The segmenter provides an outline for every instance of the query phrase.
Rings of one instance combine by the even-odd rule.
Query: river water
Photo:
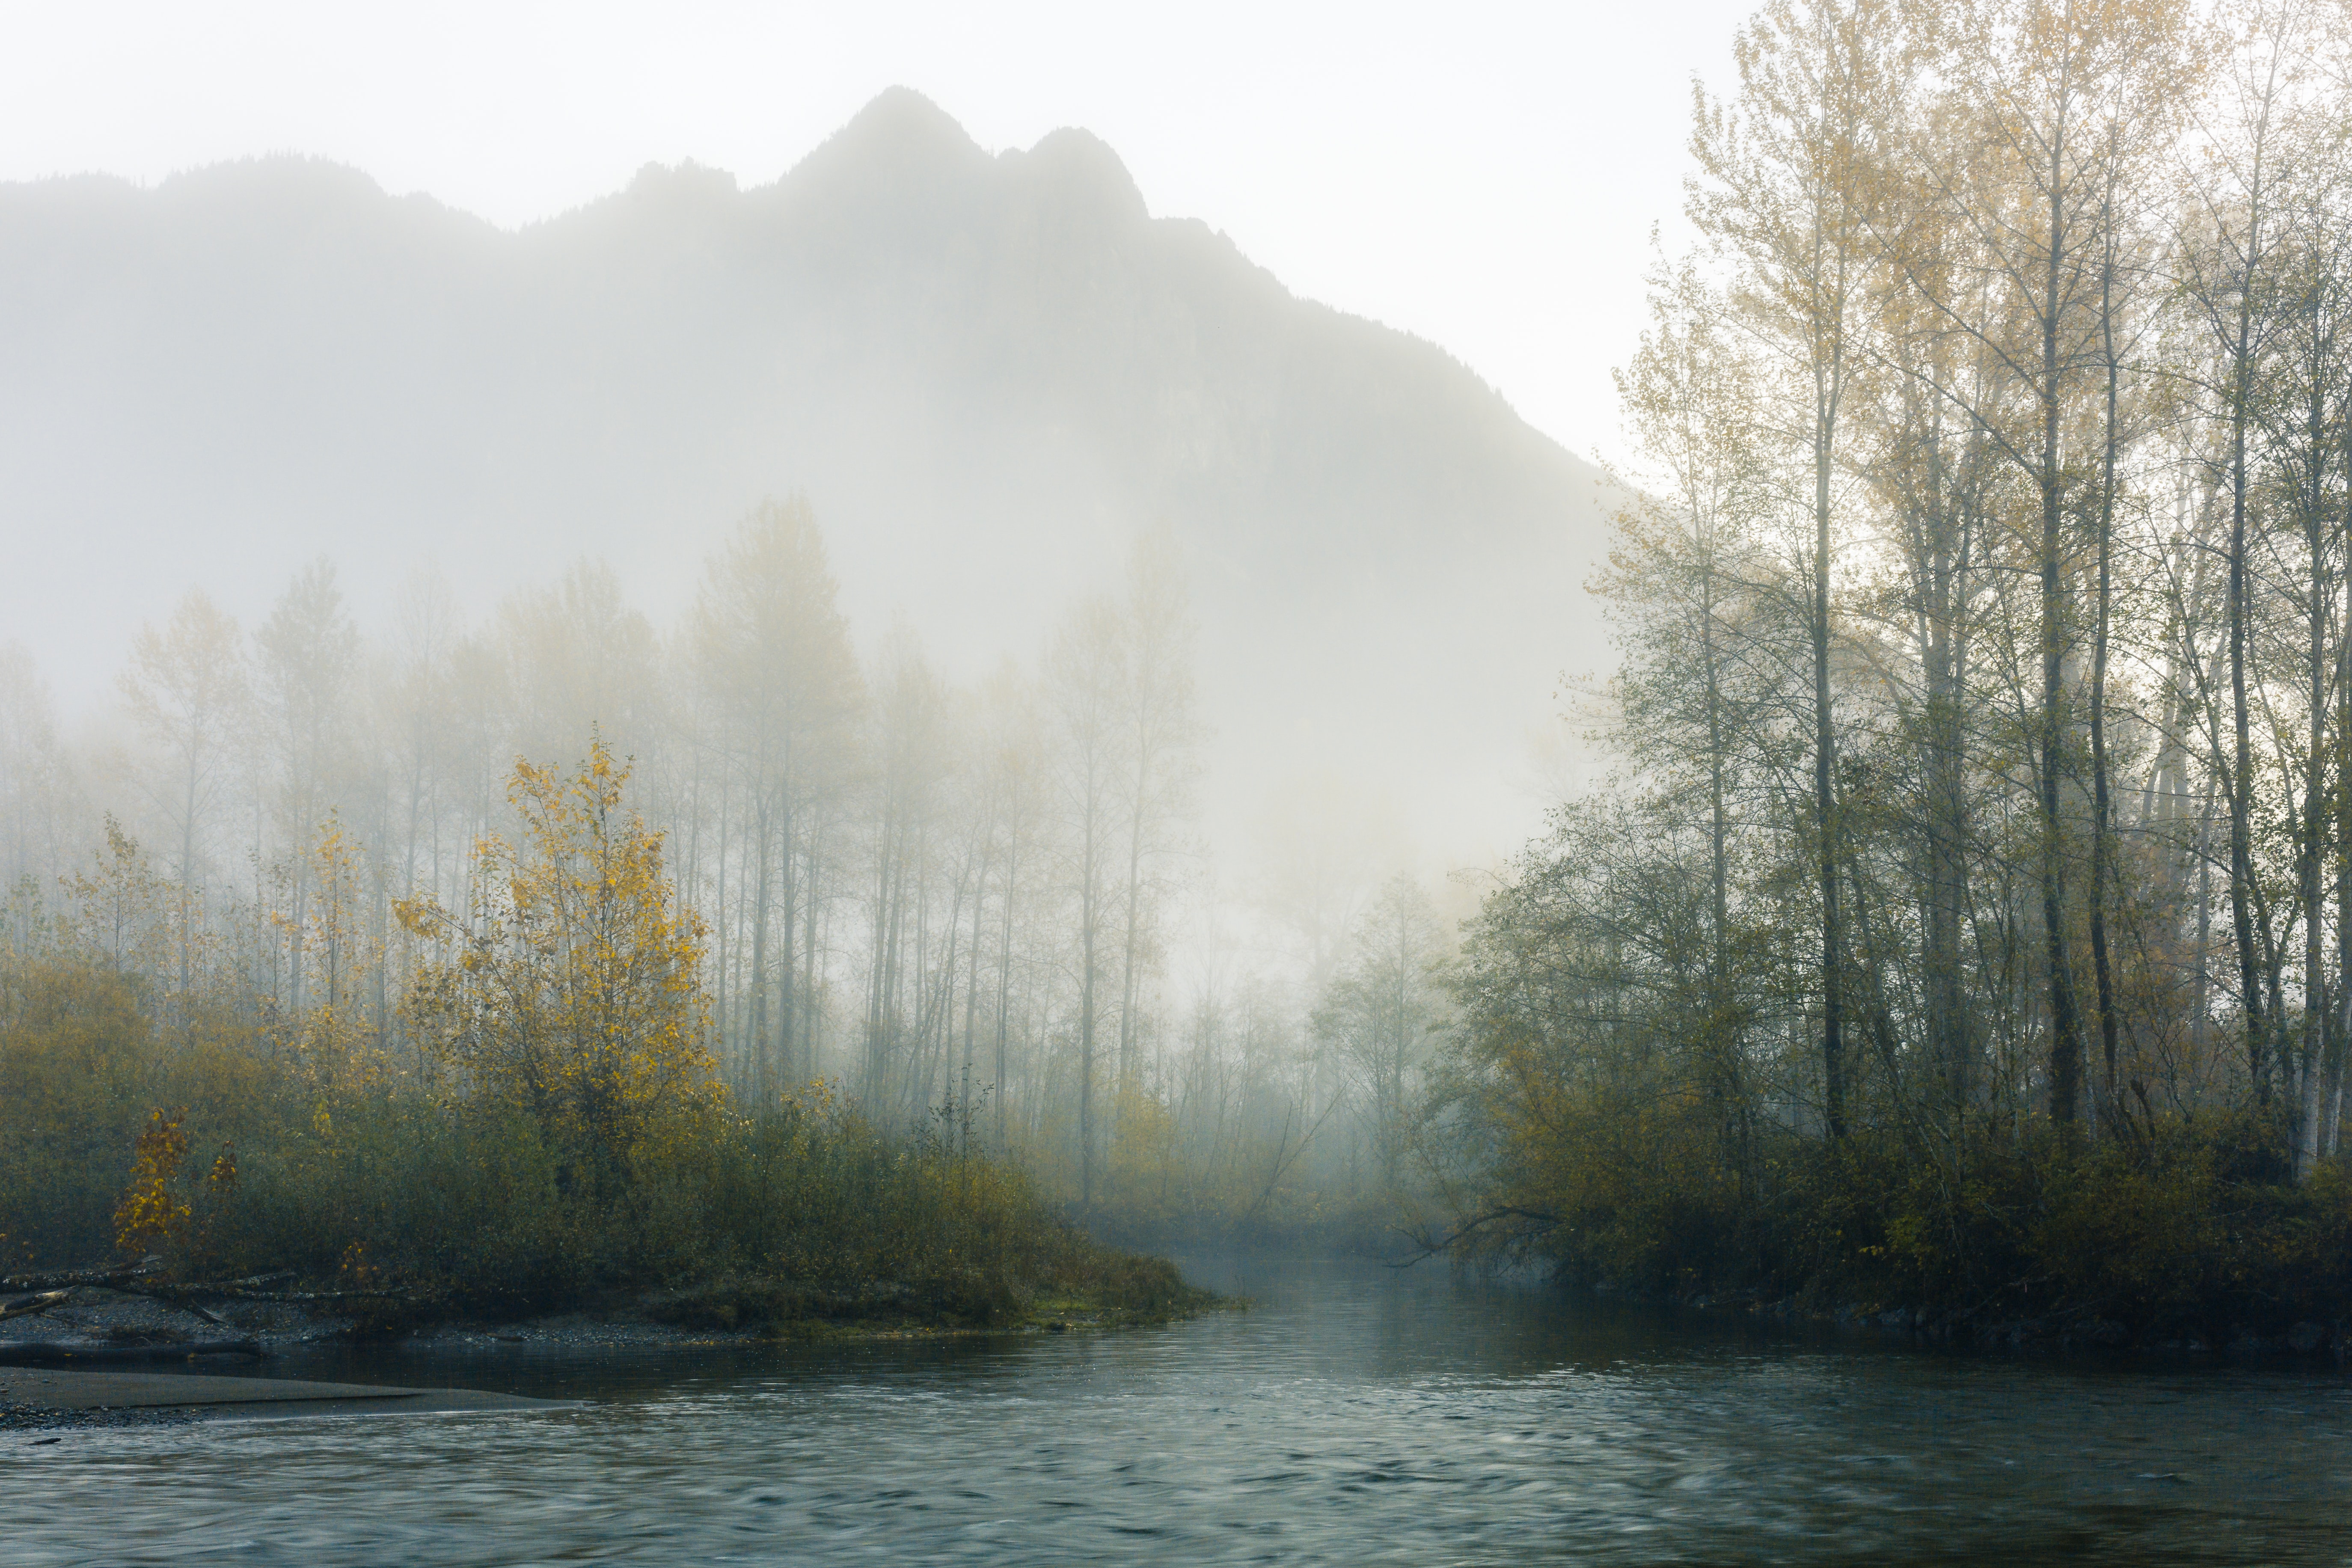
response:
[[[302,1564],[732,1563],[2352,1563],[2352,1380],[2295,1366],[2062,1364],[1767,1332],[1517,1287],[1355,1264],[1227,1260],[1187,1266],[1198,1281],[1253,1297],[1254,1307],[1160,1330],[929,1344],[684,1352],[353,1352],[278,1366],[287,1374],[490,1388],[584,1401],[548,1413],[224,1421],[173,1428],[70,1433],[53,1445],[0,1433],[0,1563]]]

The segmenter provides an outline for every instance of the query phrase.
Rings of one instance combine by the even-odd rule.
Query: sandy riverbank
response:
[[[508,1346],[565,1349],[746,1345],[777,1341],[939,1339],[980,1334],[1082,1331],[1159,1320],[1078,1300],[1038,1300],[1013,1320],[975,1327],[922,1310],[919,1303],[886,1289],[838,1293],[790,1291],[757,1282],[727,1281],[686,1291],[617,1294],[568,1310],[500,1319],[420,1313],[404,1323],[313,1304],[210,1296],[185,1299],[98,1285],[74,1286],[54,1303],[0,1323],[0,1375],[11,1352],[99,1352],[113,1362],[131,1350],[156,1359],[142,1363],[164,1371],[181,1349],[235,1340],[264,1355],[361,1338],[425,1350]],[[1225,1303],[1203,1291],[1178,1315]],[[226,1357],[205,1355],[206,1370],[234,1363]]]
[[[555,1402],[468,1389],[435,1389],[153,1371],[91,1371],[70,1368],[0,1367],[0,1430],[187,1422],[208,1419],[374,1414],[425,1414],[559,1408]]]

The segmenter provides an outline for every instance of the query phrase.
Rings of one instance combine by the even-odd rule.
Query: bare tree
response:
[[[1104,597],[1084,602],[1056,634],[1045,658],[1045,687],[1055,733],[1055,781],[1065,889],[1074,906],[1078,1071],[1077,1112],[1081,1204],[1090,1206],[1095,1200],[1098,1149],[1095,1123],[1105,940],[1109,931],[1122,791],[1130,776],[1124,700],[1128,685],[1124,629],[1117,604]]]

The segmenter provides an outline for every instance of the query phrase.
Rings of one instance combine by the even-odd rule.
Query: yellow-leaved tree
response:
[[[597,737],[572,778],[519,759],[508,792],[524,828],[520,845],[488,835],[477,845],[472,907],[460,915],[426,898],[395,904],[404,926],[437,945],[439,956],[417,969],[405,1007],[423,1042],[473,1095],[531,1116],[553,1137],[614,1173],[719,1103],[706,999],[699,983],[706,929],[664,874],[663,837],[623,806],[627,769]]]

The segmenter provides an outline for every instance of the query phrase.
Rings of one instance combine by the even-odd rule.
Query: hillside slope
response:
[[[1388,793],[1445,857],[1507,847],[1535,810],[1512,782],[1561,670],[1596,666],[1602,649],[1580,586],[1604,543],[1598,475],[1518,419],[1495,391],[1433,345],[1296,298],[1202,223],[1154,218],[1114,153],[1077,130],[992,156],[927,100],[895,89],[772,185],[742,191],[723,173],[650,167],[619,195],[512,234],[330,164],[279,158],[202,169],[145,191],[100,176],[0,187],[0,634],[30,643],[69,702],[101,693],[137,626],[198,582],[251,620],[303,559],[332,553],[362,614],[379,615],[418,559],[436,561],[479,609],[585,552],[610,557],[658,620],[685,604],[706,546],[761,496],[804,490],[818,508],[861,637],[904,615],[951,671],[1031,651],[1075,592],[1108,583],[1137,529],[1165,523],[1188,550],[1202,622],[1202,700],[1216,730],[1212,824],[1240,822],[1261,784],[1313,768]]]

